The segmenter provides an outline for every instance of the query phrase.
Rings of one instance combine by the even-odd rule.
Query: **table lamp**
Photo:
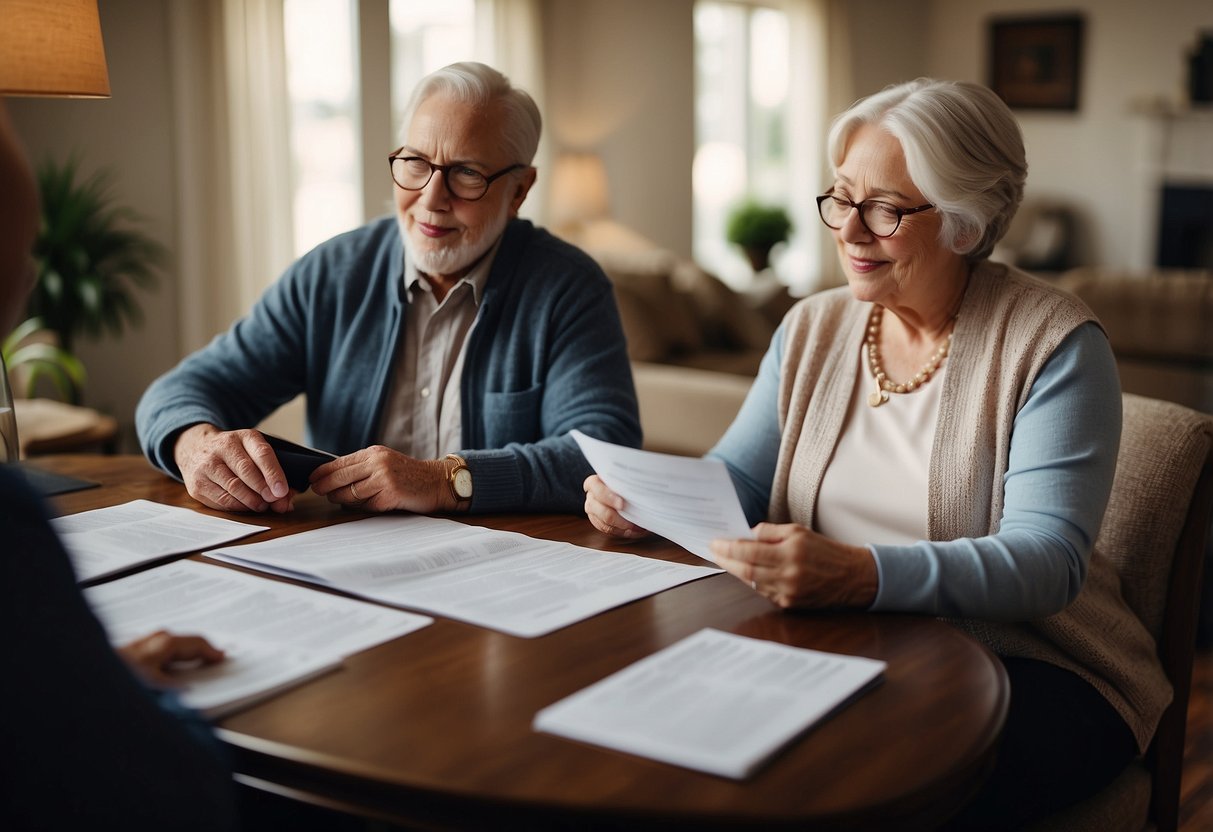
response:
[[[96,0],[0,0],[0,96],[110,98],[110,88]],[[0,460],[13,463],[19,458],[19,447],[12,395],[4,362],[0,355]]]

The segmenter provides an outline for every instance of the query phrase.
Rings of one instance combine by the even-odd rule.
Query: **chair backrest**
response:
[[[1185,730],[1199,602],[1200,576],[1213,509],[1213,418],[1176,404],[1129,394],[1123,395],[1124,425],[1112,493],[1096,546],[1119,570],[1124,598],[1154,636],[1164,669],[1176,693],[1162,718],[1146,761],[1153,780],[1151,816],[1160,831],[1176,827]]]

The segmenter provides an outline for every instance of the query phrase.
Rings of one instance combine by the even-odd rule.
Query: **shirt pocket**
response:
[[[541,440],[540,429],[544,386],[540,384],[523,391],[499,392],[486,392],[484,402],[484,424],[487,448],[500,448],[512,442],[527,443]]]

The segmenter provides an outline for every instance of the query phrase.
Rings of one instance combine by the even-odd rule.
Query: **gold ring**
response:
[[[357,502],[362,502],[362,500],[357,493],[355,483],[352,482],[350,485],[351,491]]]

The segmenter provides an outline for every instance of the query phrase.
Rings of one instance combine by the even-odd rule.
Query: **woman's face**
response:
[[[859,220],[859,211],[852,209],[840,229],[833,231],[841,263],[854,296],[859,300],[879,303],[888,307],[907,305],[920,307],[953,302],[956,278],[962,279],[967,271],[963,257],[947,249],[939,242],[940,218],[934,210],[905,215],[892,237],[880,238],[869,232]],[[900,141],[879,126],[865,125],[852,134],[833,184],[833,193],[855,203],[877,200],[902,209],[916,208],[929,202],[911,180]]]

